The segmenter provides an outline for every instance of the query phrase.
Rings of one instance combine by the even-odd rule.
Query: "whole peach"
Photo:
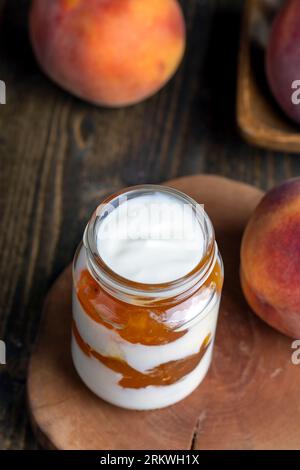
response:
[[[300,4],[299,0],[289,0],[285,1],[274,22],[268,44],[266,56],[266,69],[268,81],[273,94],[280,107],[290,118],[300,124],[299,84],[300,74]]]
[[[33,0],[30,16],[30,32],[32,45],[38,61],[43,69],[56,83],[79,97],[100,105],[113,106],[129,105],[140,101],[154,94],[169,80],[176,70],[183,56],[185,45],[185,28],[183,16],[177,0]]]
[[[247,226],[243,237],[241,249],[241,282],[246,299],[253,310],[266,322],[283,333],[295,338],[300,338],[300,178],[296,178],[287,181],[267,193],[256,209]]]

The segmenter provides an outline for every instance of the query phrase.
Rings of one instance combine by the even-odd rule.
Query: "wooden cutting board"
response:
[[[202,203],[212,219],[225,266],[225,282],[213,361],[209,374],[197,390],[185,400],[166,409],[148,412],[128,411],[109,405],[91,393],[80,380],[73,367],[70,354],[71,310],[71,271],[70,266],[63,272],[51,289],[46,300],[40,330],[30,364],[28,378],[28,400],[33,426],[41,442],[45,447],[59,449],[260,449],[300,448],[300,367],[291,363],[291,340],[272,329],[257,318],[246,305],[239,284],[239,256],[240,238],[248,218],[262,196],[261,192],[253,187],[216,176],[202,176],[198,175],[171,181],[167,185],[180,189]]]

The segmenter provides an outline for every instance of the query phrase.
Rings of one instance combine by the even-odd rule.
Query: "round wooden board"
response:
[[[31,359],[28,378],[28,399],[33,425],[42,444],[47,447],[58,449],[232,449],[271,449],[300,448],[300,369],[291,362],[291,340],[278,333],[259,320],[247,307],[240,288],[239,277],[239,251],[241,234],[250,215],[262,195],[260,191],[250,186],[219,177],[198,175],[170,181],[167,185],[180,189],[204,204],[214,224],[219,245],[225,263],[225,282],[212,367],[203,383],[192,395],[178,404],[162,410],[143,412],[128,411],[109,405],[92,394],[79,379],[72,365],[70,353],[71,307],[71,271],[70,267],[63,272],[49,292],[45,305],[43,318],[35,349]]]

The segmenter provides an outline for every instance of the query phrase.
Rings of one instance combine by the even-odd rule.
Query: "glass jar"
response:
[[[216,242],[212,224],[204,209],[183,193],[170,188],[151,185],[146,185],[126,189],[106,199],[93,214],[87,226],[83,239],[75,255],[73,267],[73,303],[72,356],[75,367],[80,377],[93,392],[106,401],[124,408],[140,410],[160,408],[176,403],[191,393],[205,377],[211,362],[223,280],[223,264]],[[148,284],[129,280],[115,272],[104,262],[97,247],[97,235],[99,228],[109,213],[108,208],[121,206],[124,195],[129,200],[156,191],[177,198],[189,206],[201,227],[204,249],[199,263],[187,274],[175,280],[158,284]]]

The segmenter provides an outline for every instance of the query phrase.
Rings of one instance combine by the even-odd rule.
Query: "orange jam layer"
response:
[[[160,345],[169,343],[176,340],[185,334],[187,330],[176,331],[170,327],[170,322],[173,310],[186,310],[191,306],[194,295],[200,295],[203,288],[209,288],[216,289],[219,294],[222,288],[223,278],[220,264],[217,261],[214,269],[204,284],[195,292],[189,297],[183,301],[173,303],[170,307],[166,307],[163,303],[156,303],[154,307],[143,307],[126,303],[116,299],[109,295],[97,282],[91,275],[87,269],[81,271],[77,285],[77,297],[85,313],[95,321],[110,329],[114,330],[124,339],[129,342],[134,344],[138,343],[146,345]],[[185,322],[184,316],[181,323]]]
[[[137,389],[149,386],[161,386],[174,384],[194,370],[201,360],[205,353],[211,341],[211,334],[208,334],[202,343],[199,352],[186,358],[169,362],[161,365],[145,373],[140,372],[129,366],[126,362],[116,358],[104,356],[91,348],[82,338],[74,321],[73,322],[73,335],[79,347],[86,356],[95,358],[104,365],[117,373],[122,374],[122,378],[119,382],[119,385],[125,388],[132,388]]]

